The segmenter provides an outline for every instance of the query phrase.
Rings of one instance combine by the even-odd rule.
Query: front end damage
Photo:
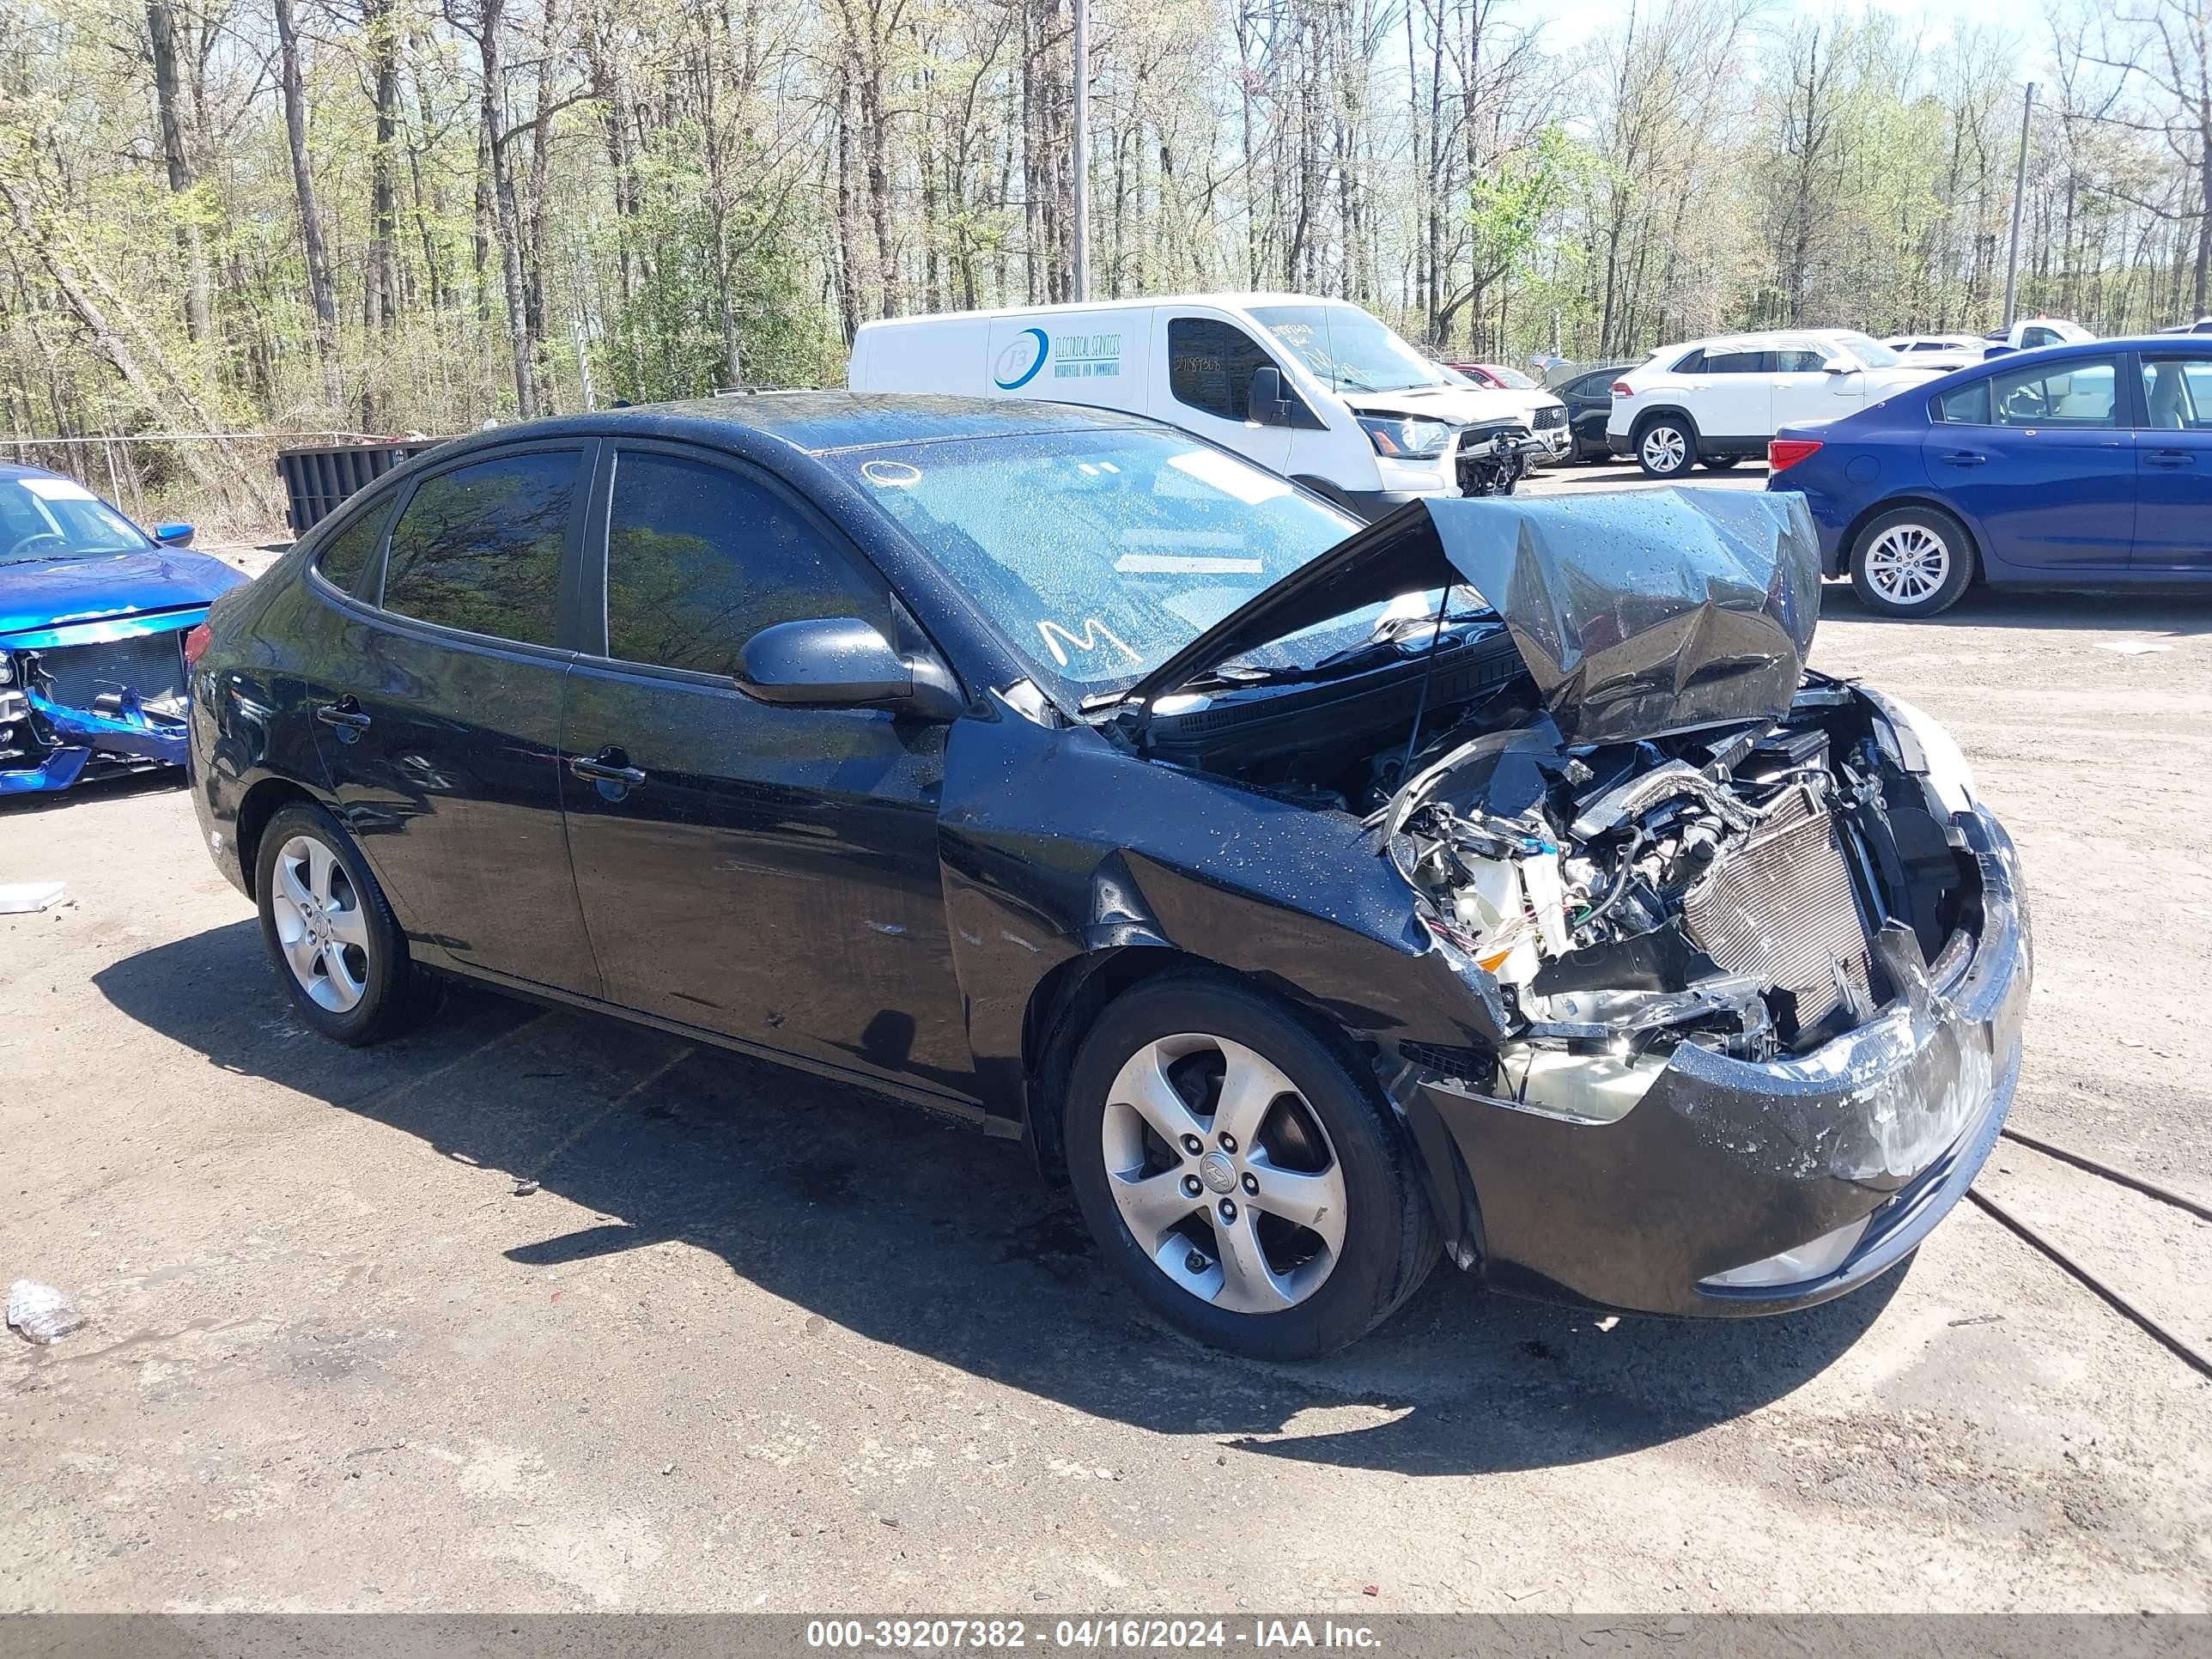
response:
[[[200,610],[51,629],[0,641],[0,797],[62,790],[85,778],[186,763],[184,634],[205,614]]]
[[[1454,1255],[1503,1285],[1637,1311],[1720,1316],[1783,1310],[1838,1295],[1903,1260],[1966,1190],[2002,1125],[2016,1079],[2031,957],[2014,852],[1948,738],[1923,714],[1875,691],[1806,672],[1819,596],[1818,546],[1801,502],[1787,497],[1670,492],[1575,503],[1436,502],[1396,515],[1238,615],[1141,691],[1152,702],[1221,653],[1415,586],[1446,588],[1412,726],[1361,720],[1388,697],[1340,696],[1295,750],[1237,738],[1235,694],[1212,698],[1200,765],[1363,820],[1370,848],[1464,997],[1451,1042],[1373,1030],[1377,1070],[1420,1146]],[[1171,761],[1185,701],[1161,703],[1136,724],[1139,743]]]

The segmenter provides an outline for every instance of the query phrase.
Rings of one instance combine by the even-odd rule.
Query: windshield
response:
[[[1895,350],[1863,334],[1844,332],[1833,337],[1865,368],[1879,368],[1898,366],[1904,361]]]
[[[1423,356],[1370,314],[1346,304],[1255,307],[1250,314],[1272,332],[1277,340],[1334,391],[1370,392],[1466,386],[1465,380]]]
[[[1069,702],[1125,689],[1229,613],[1352,533],[1358,524],[1273,475],[1179,434],[1143,428],[1033,434],[875,447],[824,457],[906,530],[991,618],[1028,663],[1036,682]],[[1258,667],[1304,665],[1371,633],[1384,608],[1378,605],[1240,658]]]
[[[0,479],[0,563],[15,563],[142,550],[149,542],[135,526],[73,480],[54,477],[33,476]]]
[[[1539,383],[1529,375],[1509,367],[1496,365],[1483,365],[1484,372],[1507,387],[1513,389],[1526,390],[1540,389]]]

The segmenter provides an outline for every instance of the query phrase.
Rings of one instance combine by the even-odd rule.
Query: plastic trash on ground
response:
[[[27,1340],[40,1346],[52,1343],[82,1327],[85,1316],[75,1310],[63,1293],[51,1286],[26,1279],[17,1279],[9,1287],[6,1311],[7,1323]]]
[[[58,902],[65,894],[65,883],[58,880],[34,880],[0,884],[0,915],[38,913]]]

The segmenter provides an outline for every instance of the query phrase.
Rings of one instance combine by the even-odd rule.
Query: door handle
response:
[[[334,703],[315,707],[314,716],[319,721],[333,727],[356,732],[368,728],[372,723],[370,716],[361,710],[354,696],[349,695],[341,697]]]
[[[647,775],[644,770],[628,765],[626,754],[618,747],[608,746],[593,757],[575,757],[568,763],[573,774],[581,779],[600,783],[613,783],[633,787],[647,782]]]
[[[1962,467],[1979,465],[1987,462],[1988,457],[1982,453],[1963,450],[1955,450],[1942,454],[1939,459],[1946,464]]]
[[[2189,452],[2175,449],[2161,449],[2144,453],[2142,457],[2144,465],[2166,469],[2177,469],[2194,466],[2194,458]]]

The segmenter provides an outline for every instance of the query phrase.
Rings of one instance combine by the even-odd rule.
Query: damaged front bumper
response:
[[[0,689],[0,797],[52,792],[70,787],[88,773],[186,764],[189,738],[183,712],[143,703],[137,688],[118,679],[91,696],[89,708],[57,701],[42,684],[37,652],[13,648],[9,653],[14,684]],[[173,643],[184,630],[167,618],[156,635]]]
[[[1956,932],[1925,973],[1871,1021],[1808,1054],[1756,1063],[1683,1042],[1638,1103],[1613,1123],[1577,1122],[1539,1113],[1409,1066],[1398,1093],[1409,1115],[1442,1124],[1472,1200],[1460,1253],[1498,1285],[1613,1308],[1668,1315],[1730,1316],[1784,1311],[1836,1297],[1879,1276],[1911,1254],[1972,1184],[2002,1125],[2016,1084],[2032,953],[2014,848],[2000,823],[1977,806],[1954,819],[1982,877],[1978,925]]]

